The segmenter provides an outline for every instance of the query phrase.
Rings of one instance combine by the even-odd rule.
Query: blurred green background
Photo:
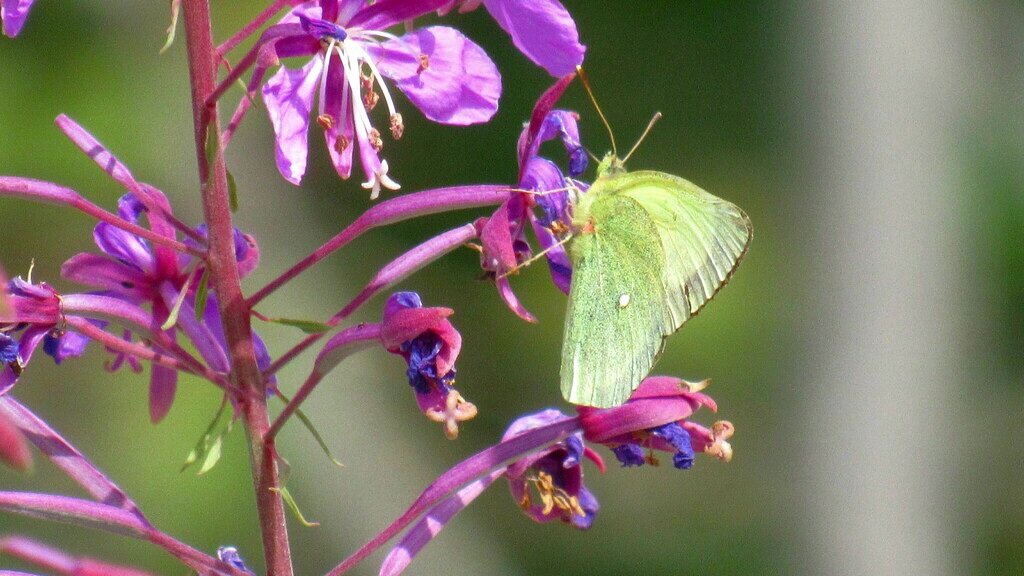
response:
[[[603,508],[590,532],[529,522],[498,483],[457,519],[411,568],[411,574],[958,574],[1024,574],[1024,428],[1022,424],[1024,350],[1024,131],[1024,5],[1012,1],[800,2],[567,2],[588,45],[588,73],[621,143],[634,140],[655,110],[666,115],[630,164],[679,174],[744,207],[755,224],[752,251],[732,282],[702,314],[671,340],[656,372],[696,379],[711,377],[721,413],[698,415],[705,424],[724,417],[737,426],[731,465],[701,457],[693,470],[613,468],[587,477]],[[465,344],[459,364],[459,387],[482,411],[453,443],[417,412],[399,360],[382,352],[365,353],[335,372],[306,406],[346,468],[335,469],[298,425],[286,429],[280,447],[294,468],[290,489],[319,529],[291,525],[298,575],[322,574],[382,528],[443,470],[496,440],[510,420],[524,412],[561,404],[557,380],[564,300],[540,265],[513,279],[514,288],[541,323],[522,323],[504,308],[470,250],[459,250],[404,283],[431,304],[453,306]],[[140,178],[165,190],[185,222],[198,222],[199,213],[183,38],[164,56],[158,54],[168,20],[166,3],[39,1],[20,39],[0,41],[0,171],[69,185],[100,205],[112,206],[123,192],[53,128],[53,117],[66,112],[111,148]],[[158,526],[205,551],[233,543],[254,568],[262,565],[243,435],[236,431],[218,468],[202,478],[177,470],[218,406],[214,389],[185,378],[170,417],[156,428],[147,421],[145,378],[103,372],[104,353],[96,350],[59,370],[45,359],[35,361],[16,389],[17,396],[63,432],[134,497]],[[245,287],[253,291],[371,206],[358,181],[338,181],[315,134],[305,187],[291,188],[275,172],[270,125],[258,103],[228,154],[240,194],[239,226],[259,238],[264,262]],[[514,143],[536,97],[552,80],[513,49],[506,36],[482,10],[453,20],[496,60],[505,80],[501,110],[488,125],[461,129],[430,125],[405,103],[406,136],[385,150],[404,192],[463,183],[514,181]],[[389,259],[432,235],[485,214],[481,211],[435,216],[372,232],[263,303],[262,312],[315,319],[334,313]],[[58,277],[61,262],[76,252],[92,250],[90,220],[58,209],[6,199],[0,206],[0,260],[11,275],[24,274],[34,258],[36,277],[74,291]],[[31,535],[74,551],[167,574],[184,573],[169,557],[141,543],[0,515],[0,532]],[[0,469],[2,488],[77,493],[52,467],[42,461],[29,478]],[[259,1],[222,0],[215,3],[215,37],[224,39],[263,6]],[[600,154],[608,140],[578,85],[561,104],[582,112],[584,145]],[[290,328],[263,326],[272,351],[283,351],[301,335]],[[282,373],[282,389],[293,392],[305,374],[300,361]],[[375,575],[381,553],[354,572]],[[379,299],[358,319],[373,320],[379,313]]]

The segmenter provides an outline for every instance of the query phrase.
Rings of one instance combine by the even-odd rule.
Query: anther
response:
[[[417,74],[421,73],[427,70],[430,66],[430,60],[428,55],[422,52],[419,56],[419,68],[418,66]]]
[[[344,135],[339,135],[335,143],[335,151],[340,154],[344,152],[351,144],[351,140]]]
[[[374,128],[369,131],[368,137],[370,145],[373,147],[375,151],[379,153],[383,149],[384,145],[379,130]]]
[[[402,115],[397,113],[391,115],[390,120],[390,129],[392,136],[395,140],[401,139],[404,133],[404,125]]]
[[[333,128],[335,124],[335,120],[334,117],[328,114],[319,114],[316,119],[317,123],[325,130],[329,130]]]

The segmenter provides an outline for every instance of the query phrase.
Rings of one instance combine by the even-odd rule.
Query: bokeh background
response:
[[[657,109],[666,116],[630,164],[679,174],[744,207],[755,224],[750,255],[726,290],[670,342],[656,372],[715,381],[709,391],[738,430],[732,464],[701,458],[693,470],[614,468],[587,478],[603,507],[590,532],[529,522],[499,483],[459,517],[410,569],[413,574],[535,575],[662,574],[1024,574],[1024,304],[1024,4],[1013,1],[657,1],[622,3],[566,0],[589,47],[587,67],[620,142],[632,141]],[[317,529],[291,525],[298,574],[321,574],[384,526],[444,469],[496,440],[510,420],[523,412],[561,404],[557,379],[564,300],[539,265],[513,279],[516,290],[541,321],[531,326],[511,316],[479,273],[476,254],[461,249],[404,283],[431,304],[453,306],[466,343],[459,366],[460,386],[482,413],[451,443],[415,409],[399,360],[382,352],[365,353],[335,372],[306,406],[346,468],[334,468],[300,426],[287,428],[281,448],[294,467],[290,488]],[[183,220],[199,221],[183,41],[159,56],[168,17],[166,3],[39,1],[20,39],[0,41],[0,173],[36,177],[73,187],[97,203],[112,206],[122,191],[61,136],[51,120],[65,112],[91,130],[143,179],[165,189]],[[145,378],[103,372],[104,353],[96,351],[59,369],[44,359],[34,362],[16,389],[17,396],[49,420],[135,497],[158,525],[202,550],[235,544],[254,568],[261,564],[243,434],[235,431],[220,465],[201,479],[178,468],[218,407],[215,390],[185,378],[170,418],[155,428],[147,420]],[[260,239],[264,263],[245,287],[253,291],[371,205],[357,182],[336,180],[317,139],[305,187],[293,189],[275,173],[269,123],[258,105],[228,153],[240,194],[239,225]],[[522,57],[483,10],[454,20],[496,59],[506,84],[501,110],[491,124],[462,130],[430,125],[408,106],[406,137],[386,151],[404,191],[461,183],[513,181],[515,138],[536,97],[552,80]],[[482,211],[435,216],[373,232],[266,301],[263,312],[318,319],[338,310],[388,259],[433,234],[482,215]],[[6,199],[0,205],[0,260],[11,275],[25,272],[34,258],[36,277],[73,290],[58,277],[61,261],[91,247],[91,221],[59,209]],[[81,552],[167,574],[183,573],[169,557],[141,543],[0,515],[0,533],[25,533]],[[50,465],[41,462],[30,478],[0,469],[3,489],[75,491]],[[215,37],[223,39],[263,6],[261,1],[218,0]],[[600,154],[608,139],[578,86],[562,102],[583,114],[584,144]],[[294,329],[263,326],[272,350],[282,351],[300,336]],[[305,374],[299,362],[282,373],[283,389],[292,391]],[[381,553],[355,571],[375,575]],[[377,318],[379,299],[360,319]]]

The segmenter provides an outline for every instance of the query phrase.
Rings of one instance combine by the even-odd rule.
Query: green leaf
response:
[[[167,319],[161,327],[161,330],[167,331],[176,324],[183,304],[188,292],[190,286],[199,268],[194,268],[186,280],[171,310]]]
[[[233,421],[230,414],[226,425],[220,429],[221,422],[228,413],[227,408],[228,404],[226,396],[222,401],[217,413],[194,447],[190,451],[180,471],[183,472],[195,464],[201,462],[197,475],[203,475],[210,471],[219,461],[222,455],[222,449],[224,438],[232,431]]]
[[[277,492],[281,495],[283,500],[296,518],[303,526],[308,528],[317,527],[321,524],[317,522],[310,522],[305,518],[294,499],[286,488],[282,486],[281,488],[270,490]]]
[[[269,322],[297,328],[308,334],[318,334],[328,332],[333,328],[331,325],[314,321],[286,318],[262,318],[266,321]]]
[[[324,439],[310,419],[303,413],[301,409],[296,409],[294,415],[298,418],[313,437],[325,455],[330,459],[332,463],[339,467],[345,467],[344,463],[341,462],[335,457]],[[286,405],[291,401],[288,397],[278,391],[276,396]]]
[[[232,213],[237,212],[239,205],[238,206],[237,184],[231,172],[226,171],[228,187],[230,209]]]
[[[175,38],[181,4],[181,0],[171,0],[171,23],[167,30],[167,37],[165,43],[158,53],[163,54],[173,45]]]
[[[214,176],[213,166],[219,153],[219,136],[213,122],[209,122],[205,128],[206,132],[205,151],[205,157],[208,175],[204,186],[209,187]]]
[[[204,269],[203,274],[200,279],[197,289],[195,305],[195,314],[198,319],[202,319],[205,314],[208,298],[208,270]]]

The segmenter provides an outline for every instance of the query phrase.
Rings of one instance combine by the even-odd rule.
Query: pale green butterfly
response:
[[[730,278],[746,252],[753,234],[750,220],[740,208],[706,192],[687,180],[657,171],[627,172],[616,154],[609,154],[598,168],[598,178],[584,195],[575,190],[572,218],[574,232],[567,241],[573,272],[564,334],[560,385],[565,399],[575,404],[609,408],[624,403],[652,369],[669,337],[700,310]]]

